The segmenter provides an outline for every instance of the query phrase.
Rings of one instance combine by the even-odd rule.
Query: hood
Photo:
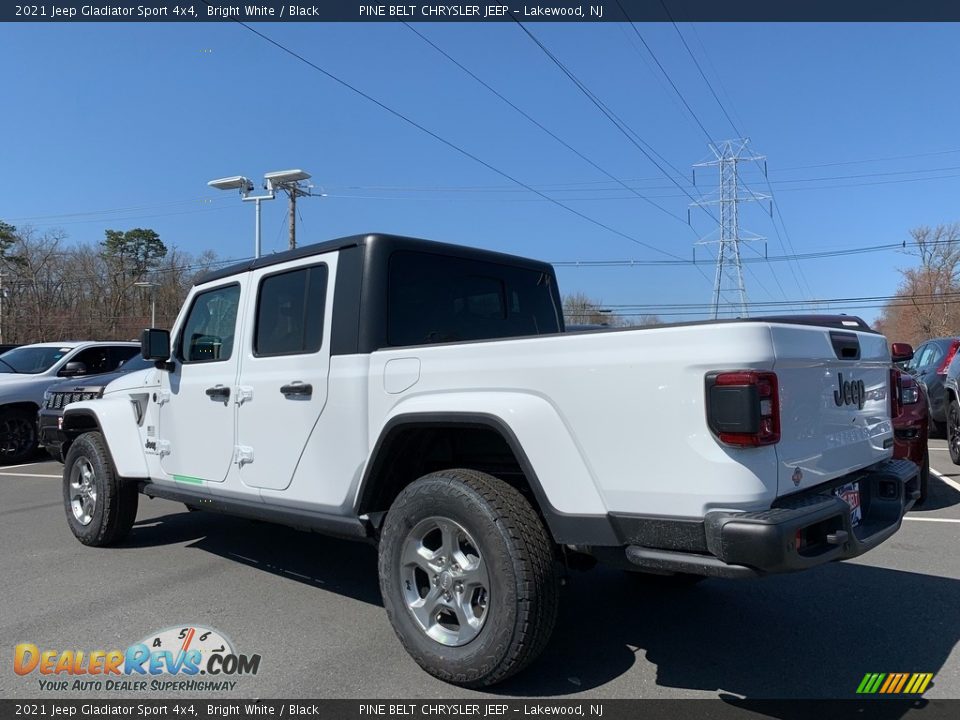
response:
[[[85,392],[96,391],[104,387],[114,380],[128,373],[117,371],[113,372],[94,375],[69,378],[51,385],[48,389],[49,392]]]
[[[125,373],[116,373],[112,374],[114,379],[109,383],[104,392],[106,394],[117,392],[136,390],[147,387],[157,387],[160,383],[160,373],[165,371],[149,368],[148,369]],[[101,377],[109,377],[109,375],[105,375]]]

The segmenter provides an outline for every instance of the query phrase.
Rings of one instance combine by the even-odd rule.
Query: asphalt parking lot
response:
[[[48,461],[0,469],[0,697],[79,697],[81,693],[40,691],[37,674],[21,677],[12,671],[13,646],[28,641],[43,649],[107,650],[124,648],[156,631],[175,626],[200,625],[221,630],[241,653],[262,655],[258,675],[239,678],[235,690],[220,697],[466,698],[479,694],[440,683],[421,671],[400,647],[381,607],[373,547],[204,512],[187,513],[181,504],[143,498],[134,532],[120,548],[99,549],[80,546],[67,528],[61,501],[60,465]],[[752,698],[851,697],[867,672],[933,672],[926,698],[960,698],[960,469],[951,463],[943,440],[932,440],[932,465],[943,477],[931,477],[931,495],[924,509],[911,512],[898,535],[870,554],[805,573],[752,580],[708,580],[691,589],[669,589],[604,568],[573,573],[564,591],[560,621],[549,648],[535,665],[490,693],[501,697],[682,698],[732,696]],[[118,697],[118,693],[84,692],[83,697]]]

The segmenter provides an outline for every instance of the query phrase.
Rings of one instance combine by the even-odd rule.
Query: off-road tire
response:
[[[65,458],[63,480],[63,493],[65,512],[71,531],[81,543],[92,546],[106,546],[119,542],[127,536],[136,518],[139,493],[135,484],[123,481],[117,473],[101,432],[89,432],[81,435],[72,443]],[[89,485],[95,489],[95,500],[89,522],[85,524],[75,515],[73,501],[77,492],[71,483],[72,479],[79,480],[85,468],[93,473]]]
[[[559,562],[551,537],[532,506],[517,489],[490,475],[469,469],[449,469],[423,476],[405,488],[392,503],[383,525],[379,547],[380,586],[387,615],[402,645],[421,667],[436,678],[465,687],[491,686],[522,670],[544,650],[557,618],[559,595]],[[404,580],[403,550],[417,527],[436,518],[457,524],[474,540],[490,584],[483,622],[475,637],[460,646],[445,645],[427,634],[408,605],[409,579]]]
[[[31,412],[25,409],[13,407],[0,410],[0,465],[17,464],[29,461],[34,455],[38,448],[38,437],[36,412]]]

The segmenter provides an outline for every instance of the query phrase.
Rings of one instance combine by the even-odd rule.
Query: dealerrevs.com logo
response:
[[[238,682],[235,677],[258,674],[261,658],[259,654],[238,654],[229,640],[217,630],[197,625],[184,625],[155,632],[121,650],[88,650],[41,648],[32,643],[19,643],[14,650],[14,672],[21,676],[37,676],[40,691],[116,691],[120,692],[155,691],[233,691]]]

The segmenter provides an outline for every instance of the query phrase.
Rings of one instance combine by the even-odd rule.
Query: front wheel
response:
[[[957,400],[951,400],[947,415],[947,440],[950,457],[954,464],[960,465],[960,405]]]
[[[17,464],[25,462],[31,458],[38,448],[38,441],[36,417],[36,412],[18,408],[8,408],[0,412],[0,464]]]
[[[135,484],[122,481],[117,474],[102,434],[98,432],[88,432],[78,437],[69,448],[65,459],[63,479],[63,496],[66,515],[70,529],[78,540],[84,544],[94,546],[105,546],[118,542],[127,536],[135,520],[138,506],[138,490]]]
[[[425,671],[445,681],[473,688],[492,685],[523,669],[540,654],[548,641],[556,619],[559,594],[558,568],[551,537],[529,502],[514,488],[492,476],[472,470],[455,469],[425,475],[404,489],[392,504],[382,530],[379,552],[380,585],[387,614],[402,645]]]

